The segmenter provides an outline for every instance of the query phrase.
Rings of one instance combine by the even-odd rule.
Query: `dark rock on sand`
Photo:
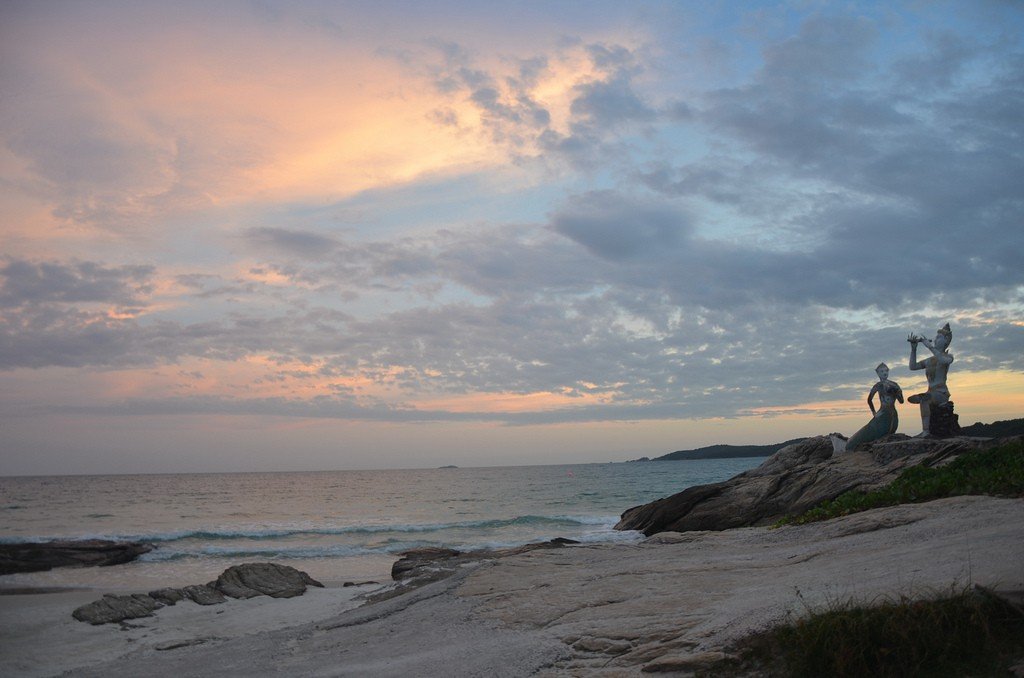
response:
[[[161,608],[163,604],[145,594],[118,595],[108,594],[101,599],[77,608],[72,614],[75,619],[95,625],[151,616],[154,610]]]
[[[756,468],[722,482],[692,487],[672,496],[629,509],[623,513],[616,529],[641,531],[648,536],[665,531],[682,532],[704,530],[718,530],[770,524],[785,516],[799,513],[850,490],[867,491],[891,482],[907,467],[916,465],[937,466],[947,463],[964,452],[1005,443],[1013,437],[996,440],[962,437],[944,439],[914,438],[895,433],[853,451],[833,455],[833,446],[829,436],[814,437],[783,448]]]
[[[6,544],[0,544],[0,575],[22,572],[45,571],[57,567],[107,566],[130,562],[139,556],[154,549],[153,545],[141,542],[119,542],[107,540],[59,540],[42,543],[29,543],[25,542]]]
[[[323,587],[321,583],[313,579],[306,573],[291,567],[269,563],[249,563],[228,568],[213,582],[176,588],[161,588],[146,594],[117,595],[109,594],[98,600],[78,608],[72,614],[75,619],[95,624],[102,624],[151,615],[153,611],[167,605],[173,605],[182,600],[190,600],[200,605],[214,605],[226,602],[229,598],[248,598],[263,595],[280,598],[302,595],[308,585]]]
[[[171,588],[163,588],[149,592],[148,596],[167,606],[172,606],[185,598],[181,589]]]
[[[212,582],[207,584],[185,586],[179,590],[184,597],[200,605],[212,605],[224,603],[227,599],[223,593],[214,587]]]
[[[219,576],[214,585],[220,591],[233,598],[249,598],[261,595],[266,595],[277,598],[288,598],[301,595],[305,592],[307,585],[323,588],[323,584],[313,579],[306,573],[291,567],[268,563],[251,563],[230,567]]]

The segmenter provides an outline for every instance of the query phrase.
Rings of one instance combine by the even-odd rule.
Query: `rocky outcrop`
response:
[[[117,595],[109,594],[98,600],[78,608],[71,614],[75,619],[96,625],[150,616],[159,608],[174,605],[181,600],[190,600],[200,605],[214,605],[226,602],[228,598],[244,599],[262,595],[280,598],[302,595],[308,585],[322,588],[323,584],[310,577],[307,573],[288,566],[269,563],[248,563],[227,568],[215,582],[178,588],[162,588],[146,594]]]
[[[723,482],[692,487],[672,496],[629,509],[623,513],[616,529],[641,531],[647,536],[664,531],[724,530],[732,528],[770,524],[785,516],[799,513],[850,490],[871,490],[894,480],[904,468],[915,465],[936,466],[947,463],[964,452],[996,445],[1018,438],[996,440],[962,437],[944,439],[910,438],[901,434],[894,434],[860,447],[857,451],[834,454],[832,443],[828,435],[810,438],[782,449],[756,468]]]
[[[399,585],[371,595],[368,599],[373,603],[395,597],[415,588],[450,577],[462,567],[471,563],[493,560],[540,549],[551,549],[580,543],[574,540],[559,537],[543,542],[538,542],[502,549],[483,549],[468,551],[461,551],[440,547],[424,547],[401,552],[401,558],[392,565],[392,577]]]
[[[41,543],[22,542],[18,543],[0,544],[0,575],[24,572],[46,571],[56,567],[110,566],[129,562],[154,549],[153,545],[141,542],[121,542],[95,539],[97,540],[58,540]]]

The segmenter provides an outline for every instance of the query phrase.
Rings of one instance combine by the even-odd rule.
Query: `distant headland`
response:
[[[675,451],[652,459],[647,457],[631,460],[626,463],[654,461],[694,460],[751,457],[768,457],[789,445],[800,442],[805,438],[798,438],[779,443],[764,445],[739,445],[719,444],[688,450]],[[1024,435],[1024,417],[987,424],[979,422],[962,428],[962,435],[970,437],[1004,437],[1016,435]]]

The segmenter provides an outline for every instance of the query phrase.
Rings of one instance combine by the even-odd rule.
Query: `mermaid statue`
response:
[[[904,399],[902,391],[897,383],[889,379],[889,368],[884,362],[877,366],[875,370],[879,380],[872,388],[867,398],[867,402],[873,416],[871,420],[846,441],[837,436],[832,437],[834,451],[853,450],[861,444],[873,441],[896,431],[899,423],[897,410],[895,405],[896,401],[903,403]],[[879,406],[877,410],[873,401],[877,393],[879,397]]]

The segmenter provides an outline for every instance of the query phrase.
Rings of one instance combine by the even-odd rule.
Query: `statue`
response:
[[[907,401],[920,405],[922,422],[922,431],[918,438],[931,435],[945,437],[959,434],[958,416],[953,412],[953,406],[946,383],[949,366],[953,361],[953,356],[947,352],[953,336],[950,327],[947,323],[937,331],[935,339],[931,341],[915,334],[910,334],[907,339],[911,344],[911,352],[909,362],[909,370],[925,370],[928,383],[927,392],[910,396]],[[931,351],[932,356],[921,361],[917,361],[917,346],[920,342]]]
[[[889,380],[889,368],[885,363],[881,363],[875,369],[879,380],[872,388],[867,398],[867,402],[873,416],[871,420],[842,445],[833,437],[833,445],[839,452],[843,449],[852,451],[861,444],[873,441],[886,435],[896,432],[898,425],[898,414],[895,405],[896,401],[903,403],[904,399],[902,390],[896,382]],[[877,410],[873,401],[875,394],[879,394],[879,406]]]

